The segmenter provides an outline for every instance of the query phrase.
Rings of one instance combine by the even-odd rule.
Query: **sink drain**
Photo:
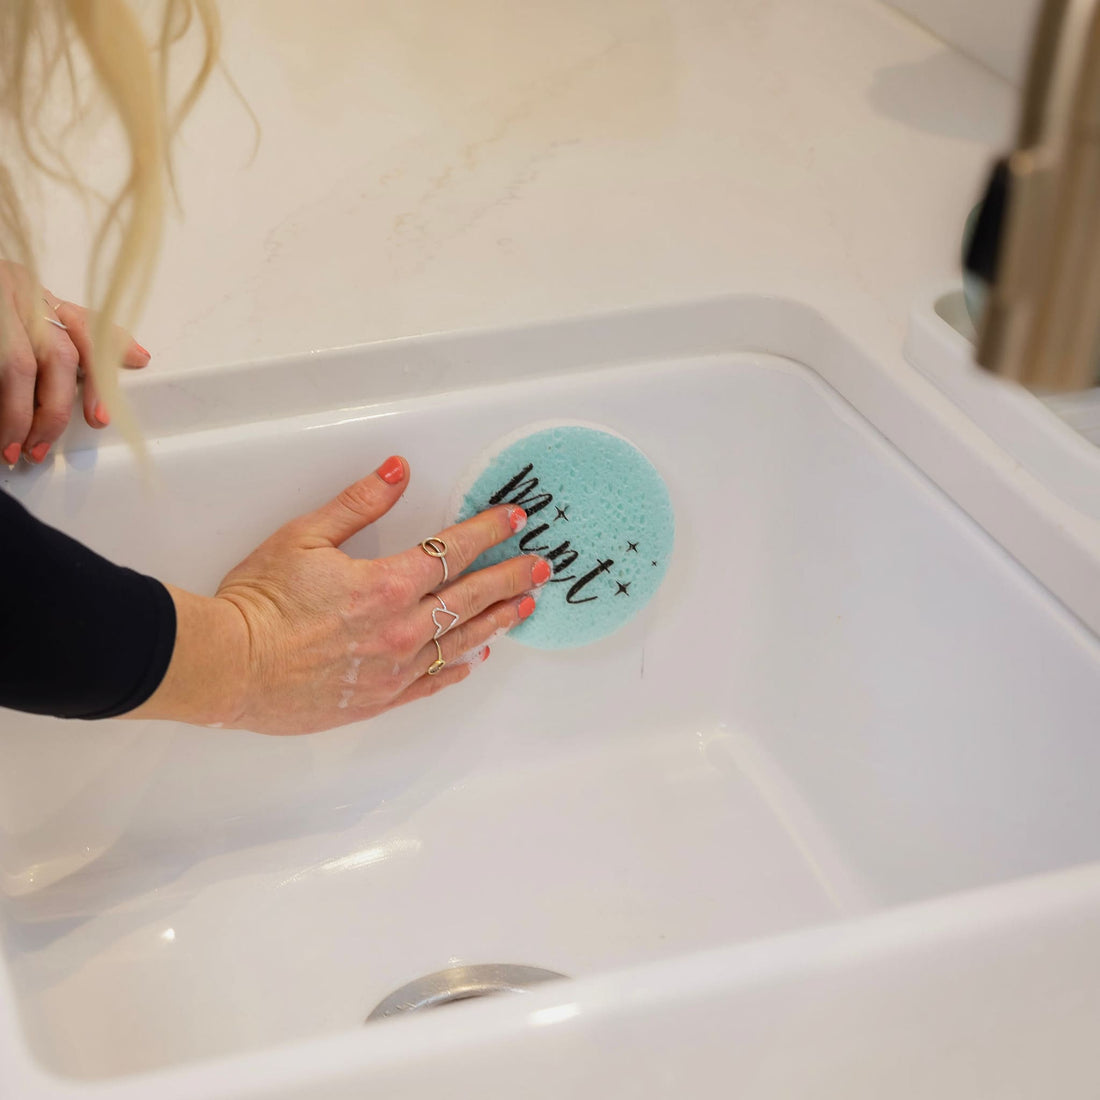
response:
[[[470,966],[458,966],[433,973],[415,980],[396,990],[379,1003],[367,1018],[367,1022],[387,1017],[436,1007],[464,1000],[502,993],[522,993],[537,985],[548,981],[564,979],[565,975],[545,969],[527,966],[500,964],[486,964]]]

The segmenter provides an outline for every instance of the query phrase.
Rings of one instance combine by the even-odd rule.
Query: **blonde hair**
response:
[[[65,156],[64,139],[88,117],[95,99],[105,104],[120,130],[128,157],[128,170],[116,194],[107,197],[88,265],[89,304],[97,313],[91,332],[97,356],[93,368],[99,390],[128,436],[137,430],[118,396],[117,370],[123,350],[115,336],[114,323],[132,326],[145,299],[159,251],[168,192],[174,189],[170,152],[172,137],[197,98],[217,61],[221,27],[214,0],[165,0],[141,6],[141,14],[129,0],[0,0],[0,121],[12,131],[2,147],[16,150],[18,164],[0,162],[0,255],[24,264],[38,278],[30,229],[20,198],[21,187],[31,185],[36,173],[59,180],[87,194],[86,182]],[[202,45],[194,72],[175,102],[170,102],[171,50],[195,27]],[[46,112],[55,111],[65,92],[70,107],[67,125],[45,124]]]

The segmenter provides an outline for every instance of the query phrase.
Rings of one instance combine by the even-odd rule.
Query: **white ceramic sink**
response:
[[[123,562],[203,591],[268,532],[397,451],[410,459],[414,483],[396,512],[348,548],[364,555],[395,552],[436,530],[455,476],[489,441],[531,421],[567,416],[605,424],[637,443],[666,478],[679,522],[674,562],[655,602],[618,636],[585,650],[541,653],[504,641],[466,684],[426,703],[334,733],[290,740],[154,723],[69,724],[7,713],[0,716],[0,1094],[55,1096],[339,1095],[336,1070],[352,1095],[418,1095],[417,1077],[477,1050],[501,1069],[501,1095],[517,1093],[501,1044],[591,1012],[604,1021],[706,994],[734,1012],[744,993],[739,949],[791,960],[817,938],[900,919],[912,935],[931,935],[971,891],[1100,860],[1100,642],[819,376],[876,369],[799,306],[748,300],[473,338],[441,338],[187,381],[182,392],[155,380],[135,392],[150,424],[159,483],[149,492],[122,447],[77,452],[6,484],[39,514]],[[455,963],[509,962],[551,968],[576,979],[552,990],[363,1027],[368,1011],[397,985]],[[818,362],[736,349],[777,345],[780,331],[817,343]],[[635,1095],[662,1094],[642,1066],[653,1039],[637,1039]],[[211,431],[185,431],[181,410],[206,403]],[[565,1086],[547,1071],[547,1096]]]

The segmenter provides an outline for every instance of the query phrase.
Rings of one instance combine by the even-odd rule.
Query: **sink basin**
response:
[[[119,561],[204,591],[264,535],[396,452],[409,458],[414,478],[403,504],[347,547],[358,555],[390,554],[436,531],[457,474],[488,442],[531,421],[562,417],[602,423],[638,444],[666,479],[678,520],[675,556],[659,596],[619,634],[586,649],[545,653],[500,641],[488,663],[459,688],[371,722],[308,738],[282,739],[156,723],[77,724],[5,713],[0,718],[0,1082],[45,1096],[176,1095],[237,1096],[244,1065],[277,1078],[271,1059],[302,1050],[301,1095],[311,1095],[334,1065],[331,1043],[361,1059],[353,1080],[370,1093],[373,1054],[447,1040],[442,1018],[481,1020],[480,1044],[530,1021],[530,1004],[562,1023],[592,990],[614,1011],[672,975],[719,975],[734,951],[863,928],[988,888],[1100,860],[1100,642],[822,377],[877,369],[802,306],[746,300],[469,338],[445,337],[224,374],[154,382],[133,391],[150,427],[157,482],[151,491],[122,446],[76,451],[6,484],[38,514]],[[531,995],[363,1026],[372,1008],[405,982],[451,966],[486,962],[550,968],[573,979]],[[779,332],[817,334],[818,360],[738,348],[776,346]],[[391,361],[407,362],[404,396],[375,384]],[[187,430],[179,409],[206,404],[208,430]]]

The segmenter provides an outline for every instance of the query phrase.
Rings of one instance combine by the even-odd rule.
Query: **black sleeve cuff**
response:
[[[5,657],[0,663],[0,707],[67,718],[100,719],[122,715],[143,703],[160,686],[175,647],[176,623],[175,606],[167,589],[157,580],[112,563],[62,533],[38,521],[7,494],[0,491],[0,620]]]
[[[131,631],[138,644],[132,649],[133,659],[129,667],[133,678],[132,687],[117,701],[98,711],[69,715],[73,717],[91,720],[110,718],[125,714],[144,703],[158,688],[168,668],[174,649],[177,624],[175,606],[168,589],[156,579],[122,568],[129,577],[128,589],[134,605],[131,609],[132,619],[122,627]],[[117,669],[116,685],[124,680],[124,665]],[[127,653],[127,646],[118,647],[118,652]]]

